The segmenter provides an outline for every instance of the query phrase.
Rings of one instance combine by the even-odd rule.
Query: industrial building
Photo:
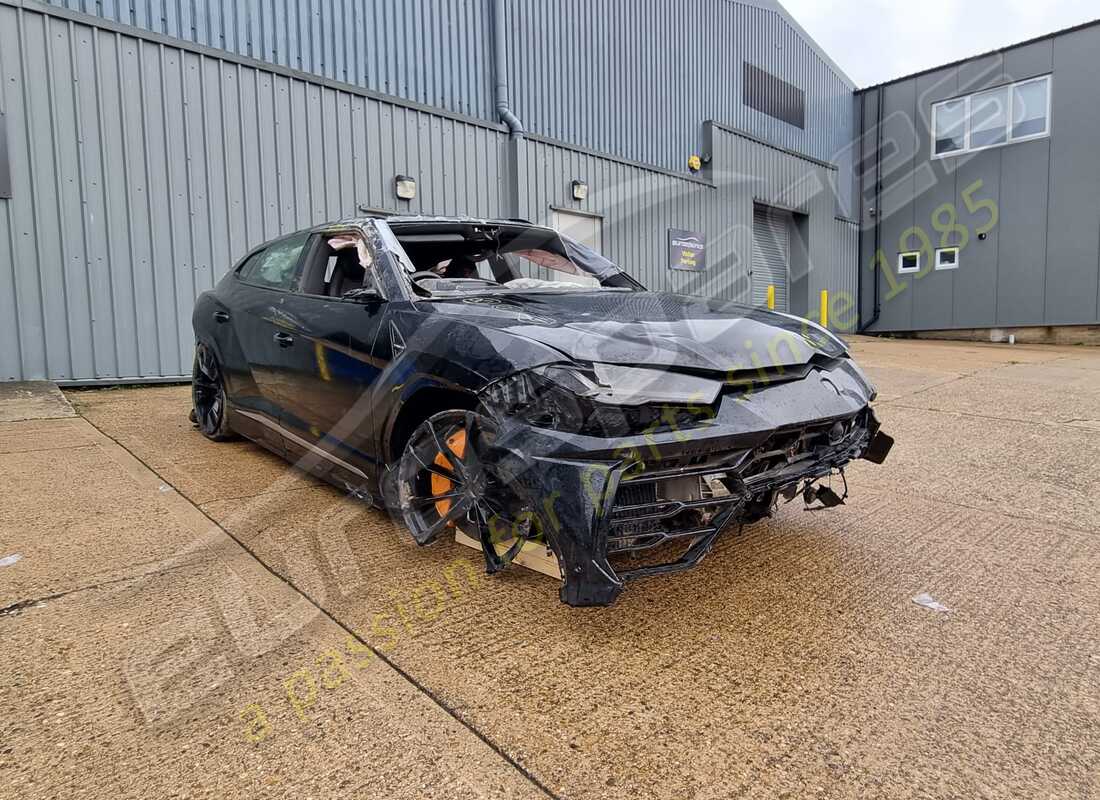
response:
[[[861,92],[775,0],[607,0],[285,0],[279,3],[0,0],[0,336],[0,379],[81,383],[170,380],[191,374],[193,301],[253,245],[289,231],[354,214],[454,214],[525,219],[553,226],[593,245],[649,287],[727,298],[818,319],[825,290],[830,328],[877,331],[1097,322],[1098,157],[1091,151],[1100,82],[1087,56],[1100,28],[1085,28]],[[967,127],[961,151],[930,152],[933,107],[954,142],[960,99],[1010,82],[1009,97],[1049,98],[1045,128],[981,149]],[[676,263],[673,244],[687,235],[705,244],[698,264]],[[971,233],[963,243],[956,228],[939,246],[946,202]],[[977,214],[995,203],[996,225]]]
[[[678,0],[601,3],[531,0],[227,3],[190,3],[0,0],[0,97],[9,177],[0,188],[0,378],[89,382],[171,378],[190,374],[193,344],[189,318],[194,299],[253,245],[287,231],[365,211],[525,218],[563,228],[595,245],[651,288],[695,292],[751,302],[775,283],[777,306],[802,315],[816,308],[820,289],[853,292],[856,243],[849,144],[854,135],[853,85],[774,1],[704,0],[687,19]],[[669,269],[672,230],[692,232],[705,239],[705,271]],[[397,197],[396,177],[410,178],[415,197]]]
[[[1048,326],[1095,326],[1100,320],[1100,152],[1096,146],[1100,120],[1100,24],[1090,23],[863,90],[856,95],[861,128],[862,266],[861,317],[869,332],[954,331],[968,336],[1006,338],[1009,334],[1057,339],[1068,331],[1047,330]],[[1076,330],[1073,338],[1086,341],[1093,337]]]

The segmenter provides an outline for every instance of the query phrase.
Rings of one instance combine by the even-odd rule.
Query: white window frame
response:
[[[966,138],[968,152],[977,152],[1007,145],[1012,141],[1010,135],[1013,112],[1014,84],[1008,84],[980,90],[968,96],[967,101]],[[971,141],[971,116],[973,109],[973,100],[975,96],[1001,91],[1007,89],[1007,96],[1008,100],[1004,110],[1005,118],[1004,132],[1005,136],[1005,141],[982,146],[974,146]]]
[[[933,157],[939,159],[960,155],[969,151],[970,119],[970,96],[964,96],[938,101],[932,105],[932,112],[930,146],[930,151]],[[941,153],[936,153],[936,145],[937,117],[940,107],[960,100],[964,103],[963,122],[963,148]]]
[[[898,253],[897,266],[897,273],[902,274],[919,272],[921,268],[921,252],[919,251],[902,251]],[[903,266],[903,259],[907,256],[916,256],[916,266],[909,268]]]
[[[960,248],[957,246],[944,247],[936,248],[934,258],[934,269],[938,271],[941,270],[950,270],[959,268]],[[955,262],[950,264],[941,263],[940,258],[941,254],[949,251],[953,252],[955,256]]]
[[[1046,137],[1050,135],[1051,124],[1052,96],[1051,75],[1047,75],[1012,83],[1010,89],[1010,111],[1008,129],[1008,142],[1014,142],[1027,141]],[[1014,116],[1015,91],[1018,87],[1037,82],[1043,82],[1047,84],[1046,93],[1045,126],[1043,132],[1013,138],[1012,131]]]
[[[967,154],[1006,146],[1017,143],[1051,136],[1052,120],[1052,74],[1046,74],[1041,76],[984,88],[967,95],[952,97],[933,103],[931,109],[930,142],[930,155],[933,160],[955,157]],[[1004,142],[978,147],[971,147],[971,100],[975,95],[1003,88],[1008,88],[1008,106],[1006,110],[1006,138]],[[1038,82],[1046,82],[1046,92],[1045,127],[1042,132],[1013,138],[1012,132],[1016,91],[1017,87]],[[962,149],[936,154],[936,119],[939,108],[948,103],[956,102],[961,100],[965,102],[965,116],[964,145]]]

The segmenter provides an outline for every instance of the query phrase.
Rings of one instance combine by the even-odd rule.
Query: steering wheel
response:
[[[410,280],[415,281],[422,279],[432,279],[439,280],[442,276],[433,271],[427,270],[414,272],[410,276]]]

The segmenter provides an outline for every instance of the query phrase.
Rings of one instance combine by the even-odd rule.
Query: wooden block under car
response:
[[[548,546],[532,542],[526,542],[520,552],[515,558],[513,563],[557,580],[561,580],[561,573],[557,558],[553,552]],[[455,542],[479,551],[482,549],[480,542],[456,529]],[[496,544],[499,554],[506,553],[512,543],[512,539]]]

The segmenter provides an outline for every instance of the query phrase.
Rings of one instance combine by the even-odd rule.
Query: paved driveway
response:
[[[1089,797],[1100,792],[1100,352],[1089,349],[860,340],[854,349],[880,387],[879,414],[898,443],[884,468],[858,463],[848,473],[853,495],[845,508],[812,514],[786,505],[775,519],[727,537],[694,572],[634,584],[611,609],[572,609],[558,604],[555,582],[526,570],[485,578],[475,554],[449,542],[419,549],[383,515],[344,498],[248,443],[211,444],[187,425],[188,390],[178,387],[69,393],[82,418],[0,423],[0,556],[19,551],[23,560],[0,571],[0,621],[0,701],[13,712],[0,722],[0,780],[22,796],[204,794],[626,797]],[[923,592],[952,610],[938,613],[912,601]]]

